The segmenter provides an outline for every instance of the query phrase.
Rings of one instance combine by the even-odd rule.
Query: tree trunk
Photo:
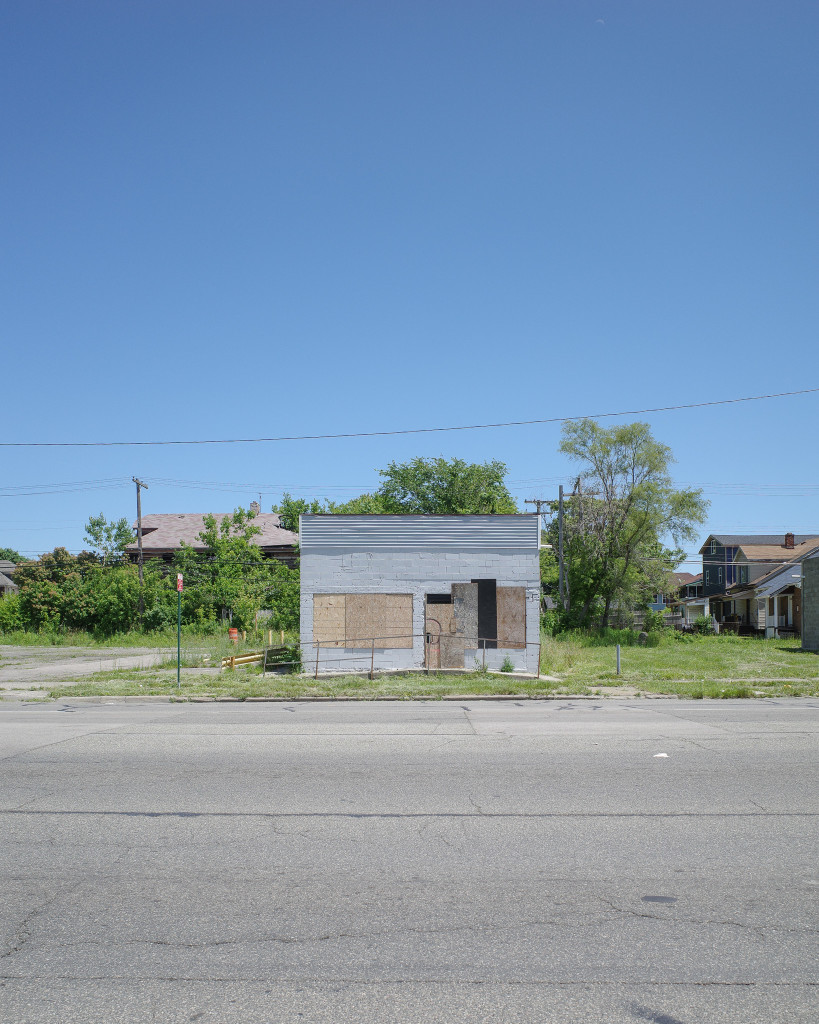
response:
[[[611,597],[607,595],[601,621],[601,630],[604,630],[608,628],[609,619],[611,602]]]

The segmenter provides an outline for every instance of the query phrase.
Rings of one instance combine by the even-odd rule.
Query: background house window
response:
[[[717,550],[717,543],[715,540],[711,540],[710,545],[710,552],[711,554],[715,554]]]
[[[723,580],[723,576],[722,567],[719,567],[718,570],[718,581],[717,579],[718,584],[721,584]]]
[[[705,575],[705,582],[706,584],[710,584],[710,570],[706,570]]]

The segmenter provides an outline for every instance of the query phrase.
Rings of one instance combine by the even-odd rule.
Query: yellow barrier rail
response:
[[[258,652],[249,652],[244,654],[228,656],[221,659],[221,665],[222,669],[227,668],[234,671],[237,666],[241,667],[257,663],[261,664],[265,658],[265,651]]]

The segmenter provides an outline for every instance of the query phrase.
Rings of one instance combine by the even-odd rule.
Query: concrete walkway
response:
[[[138,668],[149,668],[176,657],[176,648],[127,648],[93,649],[81,647],[22,647],[3,645],[0,649],[0,696],[21,697],[42,695],[42,688],[57,685],[69,685],[95,673]]]

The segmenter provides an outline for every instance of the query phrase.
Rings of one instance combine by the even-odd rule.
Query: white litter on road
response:
[[[666,753],[660,753],[653,755],[656,758],[667,758],[669,755]]]

